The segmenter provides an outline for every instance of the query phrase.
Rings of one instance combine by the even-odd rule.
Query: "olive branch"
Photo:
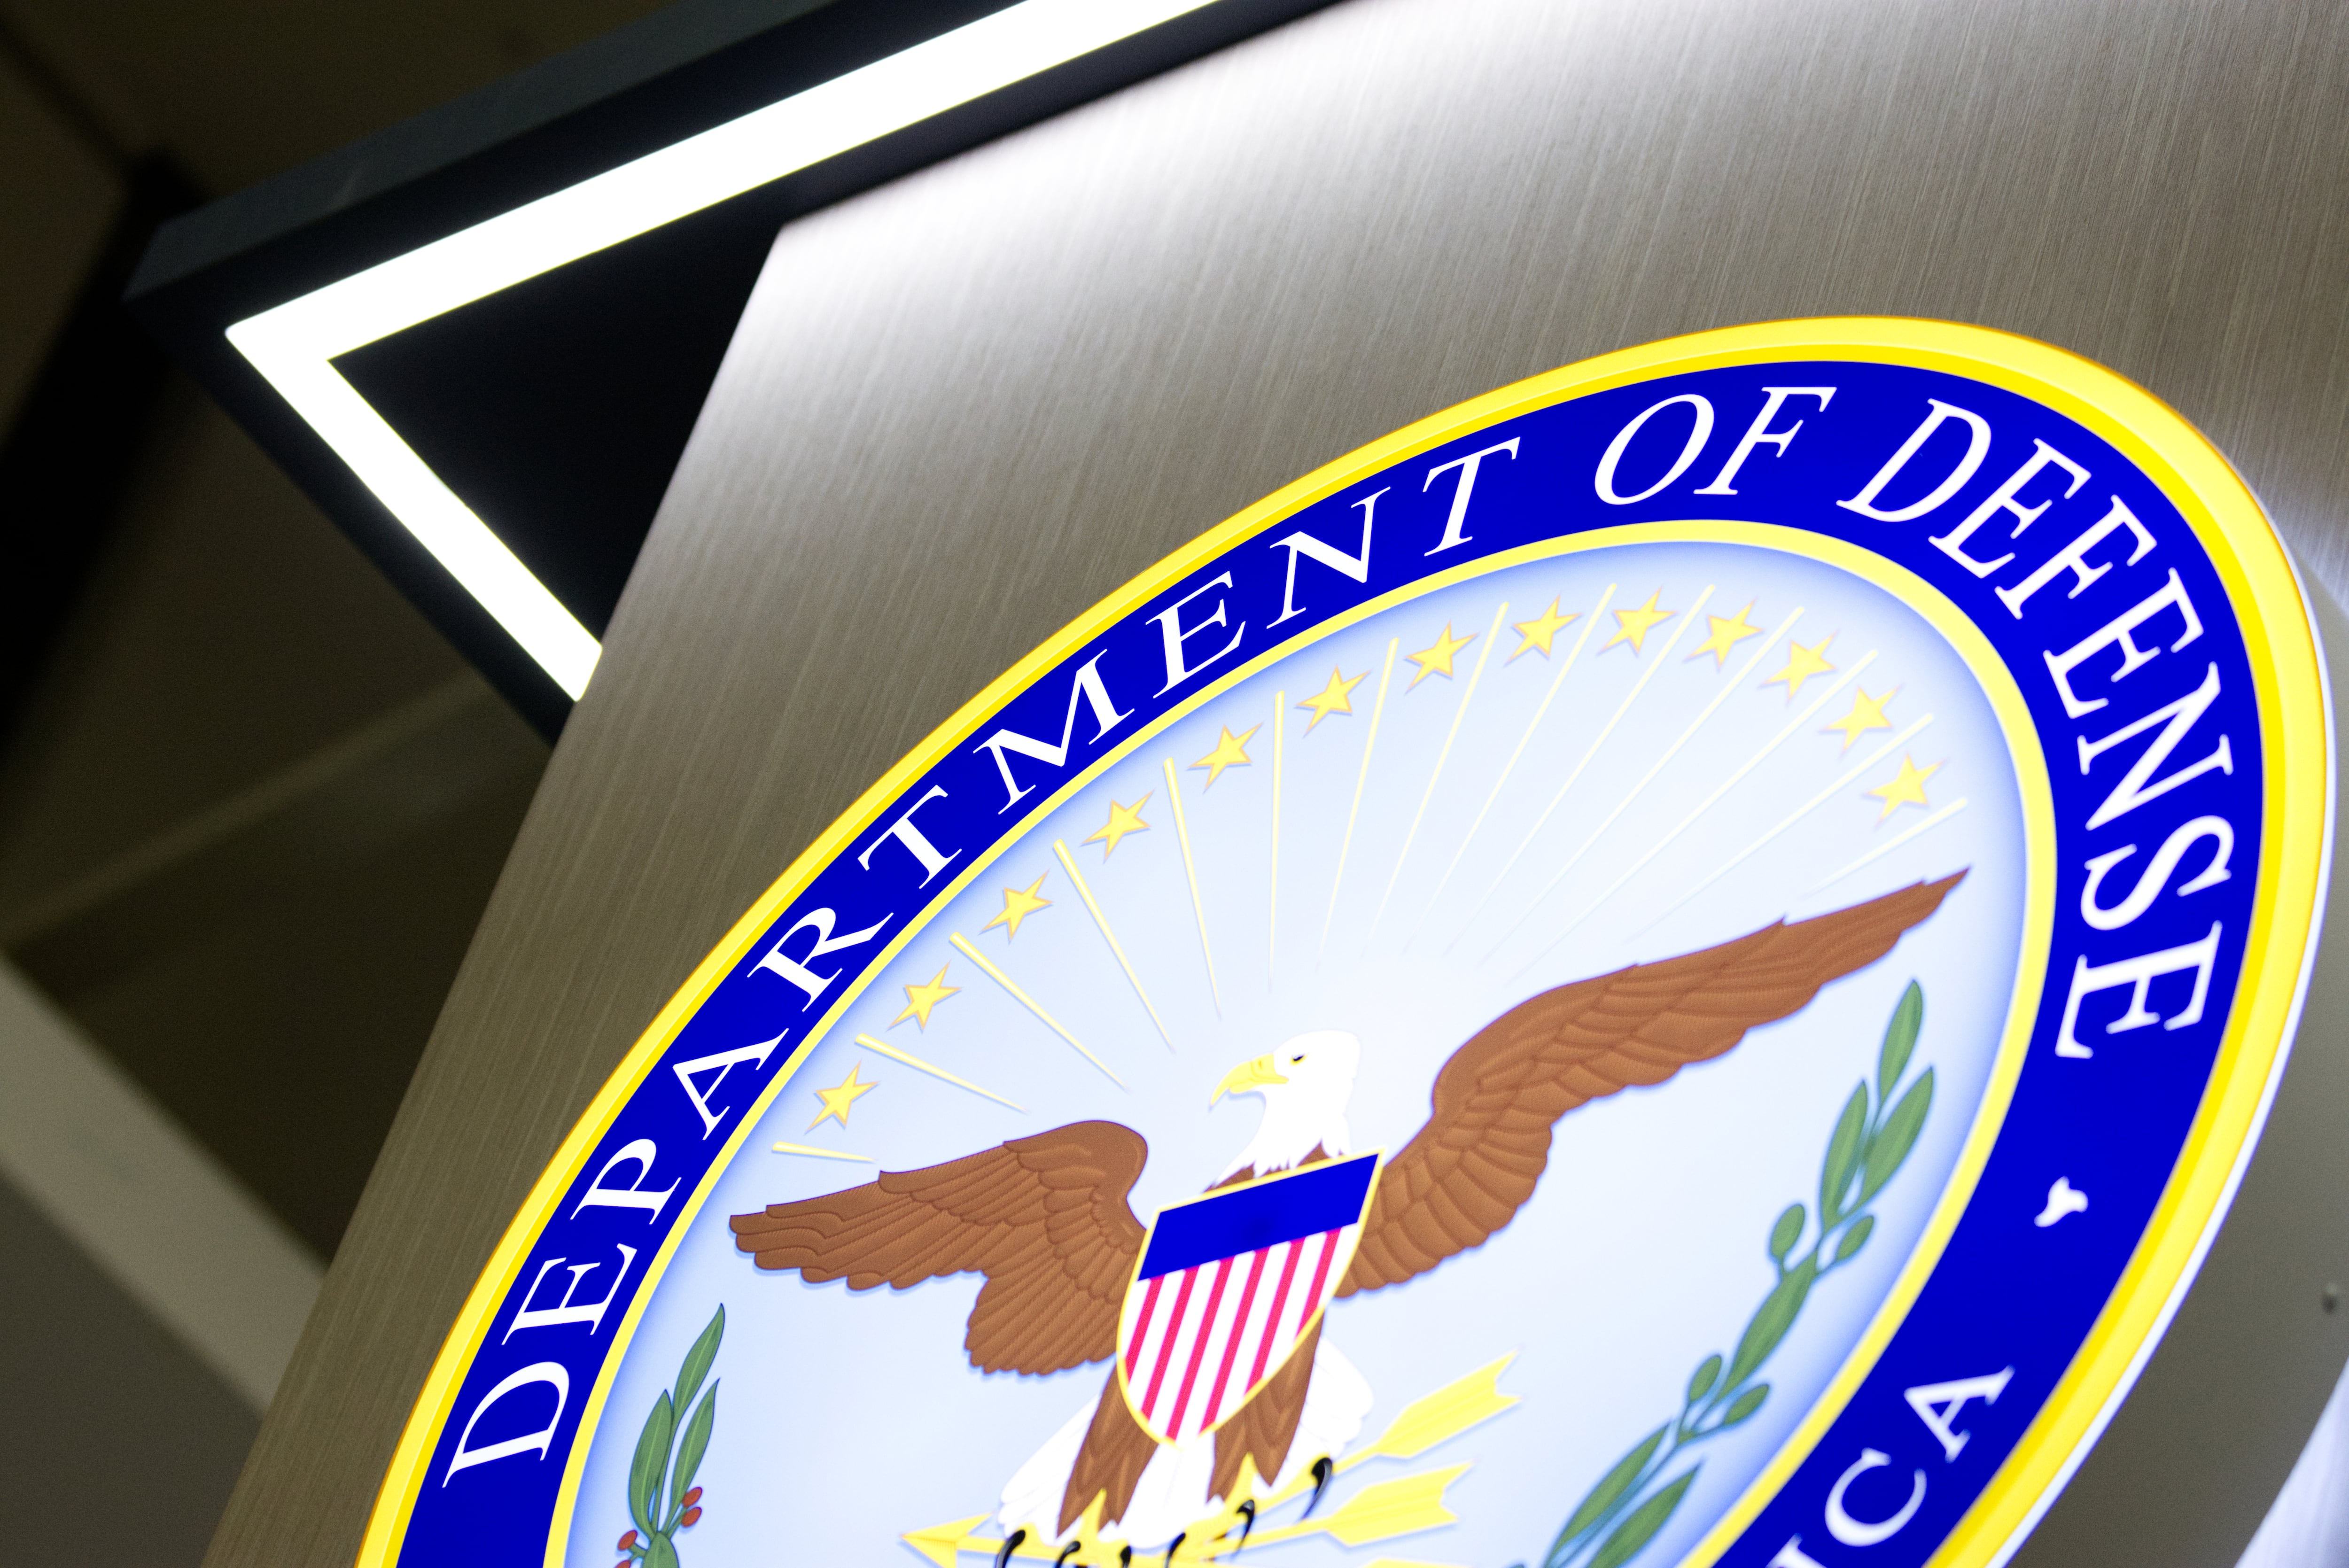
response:
[[[712,1366],[723,1334],[725,1315],[722,1304],[684,1357],[674,1389],[664,1390],[648,1415],[634,1453],[628,1476],[627,1506],[635,1526],[619,1540],[616,1550],[626,1553],[616,1568],[678,1568],[680,1560],[674,1542],[677,1532],[699,1522],[702,1490],[692,1483],[713,1431],[717,1384],[712,1383],[684,1423],[681,1441],[678,1437],[678,1414],[692,1404]]]
[[[1619,1568],[1640,1552],[1672,1515],[1701,1469],[1702,1460],[1660,1485],[1660,1480],[1683,1451],[1749,1419],[1766,1401],[1771,1386],[1754,1380],[1787,1334],[1816,1283],[1857,1256],[1876,1226],[1868,1206],[1906,1161],[1930,1109],[1935,1074],[1930,1066],[1894,1099],[1914,1048],[1923,1016],[1923,991],[1912,978],[1893,1012],[1882,1042],[1873,1100],[1866,1080],[1856,1086],[1837,1119],[1823,1161],[1818,1192],[1818,1226],[1809,1250],[1789,1262],[1809,1228],[1805,1204],[1794,1202],[1776,1218],[1767,1249],[1776,1277],[1726,1361],[1718,1353],[1707,1357],[1692,1373],[1680,1413],[1640,1440],[1585,1496],[1542,1560],[1542,1568]]]

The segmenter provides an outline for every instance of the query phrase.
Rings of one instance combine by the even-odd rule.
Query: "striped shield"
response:
[[[1182,1442],[1216,1429],[1279,1370],[1344,1276],[1359,1238],[1378,1161],[1374,1150],[1218,1190],[1158,1212],[1122,1307],[1119,1383],[1138,1422],[1160,1442]]]

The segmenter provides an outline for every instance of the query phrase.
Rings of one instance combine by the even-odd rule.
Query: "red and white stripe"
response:
[[[1332,1274],[1350,1225],[1159,1276],[1136,1285],[1140,1306],[1130,1311],[1122,1356],[1128,1401],[1147,1429],[1163,1439],[1180,1442],[1210,1429],[1233,1411],[1278,1367],[1336,1283]]]

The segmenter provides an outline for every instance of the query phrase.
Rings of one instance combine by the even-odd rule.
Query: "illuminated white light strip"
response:
[[[336,356],[1212,4],[1212,0],[1028,0],[232,325],[225,335],[387,508],[574,700],[584,693],[600,650],[595,640],[329,363]]]

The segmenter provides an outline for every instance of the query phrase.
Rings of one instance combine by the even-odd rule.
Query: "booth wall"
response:
[[[376,1172],[212,1552],[217,1564],[347,1561],[418,1387],[474,1276],[555,1145],[638,1031],[745,906],[863,789],[989,678],[1132,573],[1277,486],[1401,424],[1521,377],[1629,344],[1742,321],[1861,313],[1951,317],[2038,336],[2117,367],[2178,407],[2238,463],[2318,578],[2349,585],[2349,7],[2302,3],[1614,0],[1347,0],[1297,24],[799,222],[781,234]],[[2199,1406],[2129,1406],[2025,1561],[2227,1563],[2249,1538],[2328,1394],[2349,1330],[2318,1304],[2323,1281],[2349,1277],[2349,1227],[2316,1201],[2253,1251],[2213,1255],[2272,1343],[2197,1383]],[[2184,1445],[2226,1454],[2242,1482],[2218,1499],[2155,1485]],[[2294,1071],[2337,1082],[2340,1045],[2319,1017]]]

